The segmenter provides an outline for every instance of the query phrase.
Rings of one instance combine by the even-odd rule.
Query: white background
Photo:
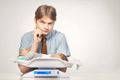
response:
[[[119,71],[120,65],[120,0],[0,0],[0,72],[3,73],[11,73],[19,72],[19,71],[16,64],[12,63],[10,60],[11,58],[15,58],[18,54],[21,36],[25,33],[31,30],[33,30],[34,26],[34,13],[38,6],[42,4],[46,4],[51,5],[55,7],[57,11],[57,20],[54,29],[58,30],[64,33],[66,36],[68,42],[72,57],[76,58],[80,60],[81,66],[80,71],[95,72]]]

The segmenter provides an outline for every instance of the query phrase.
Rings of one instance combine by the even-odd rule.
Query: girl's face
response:
[[[55,21],[51,20],[49,17],[45,16],[40,19],[36,19],[38,20],[35,19],[36,29],[37,28],[41,30],[43,35],[47,35],[52,31]]]

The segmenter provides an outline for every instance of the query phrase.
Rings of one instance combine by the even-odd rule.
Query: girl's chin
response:
[[[49,33],[44,32],[43,35],[48,35]]]

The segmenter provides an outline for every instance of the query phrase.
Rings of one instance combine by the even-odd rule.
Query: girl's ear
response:
[[[37,21],[35,17],[34,18],[35,25],[37,22]]]
[[[37,29],[37,21],[35,17],[34,19],[35,25],[34,29]]]

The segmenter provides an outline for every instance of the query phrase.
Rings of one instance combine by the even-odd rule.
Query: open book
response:
[[[61,60],[63,59],[56,58],[46,57],[48,58],[40,57],[36,57],[29,60],[25,60],[24,57],[25,56],[19,56],[16,60],[17,63],[28,67],[37,68],[59,68],[66,67],[71,68],[73,64],[74,63],[71,63],[67,61]]]

